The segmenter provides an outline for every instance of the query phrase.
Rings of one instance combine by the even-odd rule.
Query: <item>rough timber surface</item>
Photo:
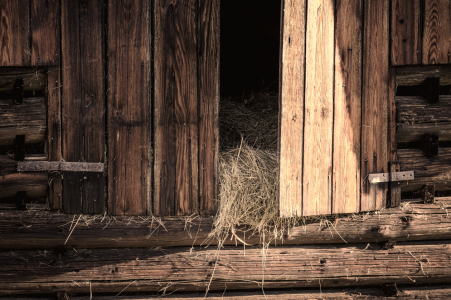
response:
[[[438,122],[451,122],[451,96],[447,95],[439,95],[439,102],[430,105],[422,96],[399,96],[395,98],[397,118],[399,122],[418,123],[429,122],[433,123]]]
[[[220,0],[202,0],[198,2],[198,65],[199,75],[198,79],[199,113],[199,186],[200,210],[201,214],[212,215],[216,213],[217,208],[219,177],[218,171],[219,149],[219,126],[218,122],[219,104],[219,26],[220,4]]]
[[[303,156],[303,146],[304,138],[303,134],[304,104],[305,46],[306,0],[287,0],[284,2],[283,21],[283,28],[281,62],[281,72],[280,111],[280,139],[279,146],[280,156],[279,199],[280,215],[284,217],[301,216],[303,208],[302,206]]]
[[[43,66],[60,65],[60,50],[61,46],[60,33],[60,24],[61,20],[60,15],[60,0],[30,0],[31,16],[31,64],[34,66]]]
[[[218,241],[214,239],[206,240],[213,227],[212,218],[191,218],[181,219],[177,217],[157,219],[138,217],[116,217],[68,215],[41,210],[16,211],[0,210],[0,249],[49,249],[62,246],[78,248],[162,247],[201,245],[216,245]],[[389,240],[408,241],[451,239],[451,219],[448,215],[448,209],[451,205],[450,201],[437,199],[435,204],[422,204],[420,199],[404,203],[398,208],[385,209],[377,213],[368,213],[356,215],[344,215],[329,219],[317,219],[307,222],[305,226],[296,226],[285,235],[283,241],[277,240],[277,244],[293,245],[302,244],[320,244],[384,242]],[[250,244],[261,244],[263,236],[255,235],[250,237],[249,232],[245,237],[241,231],[237,231],[238,236]],[[227,238],[225,245],[234,245],[241,242]],[[67,238],[78,218],[80,218],[68,240]]]
[[[422,29],[423,24],[421,24],[421,0],[411,0],[407,1],[403,0],[392,0],[391,35],[391,64],[396,66],[401,65],[414,65],[421,64],[422,58],[422,41],[420,37],[420,32]]]
[[[105,126],[104,113],[105,109],[104,80],[104,62],[102,41],[103,37],[104,19],[103,0],[81,1],[62,0],[62,7],[62,109],[62,157],[67,162],[104,162],[105,142]],[[104,212],[105,182],[104,176],[96,173],[84,173],[64,172],[63,177],[63,210],[67,213],[99,214]]]
[[[451,141],[451,122],[440,122],[436,123],[419,123],[415,124],[405,123],[398,123],[396,137],[397,142],[414,142],[419,141],[423,138],[426,133],[433,133],[438,134],[439,141]]]
[[[305,101],[304,130],[303,177],[303,216],[326,214],[331,214],[332,190],[332,161],[333,117],[333,103],[334,53],[334,6],[332,1],[326,0],[307,1],[306,50]]]
[[[20,78],[24,80],[24,86],[23,84],[24,91],[35,91],[44,90],[46,83],[44,71],[42,68],[1,68],[0,73],[0,92],[10,92],[13,88],[13,86],[15,79]]]
[[[427,77],[440,77],[440,85],[451,85],[451,65],[429,65],[427,66],[410,66],[400,67],[396,68],[396,82],[398,86],[404,86],[419,85],[424,82]]]
[[[361,197],[360,210],[365,211],[378,210],[385,206],[387,188],[385,184],[371,185],[366,179],[369,173],[383,173],[387,171],[388,165],[387,153],[388,145],[387,129],[388,123],[388,113],[387,109],[389,94],[389,22],[388,18],[389,10],[389,0],[369,0],[365,2],[364,11],[363,60],[362,108],[361,169]]]
[[[29,144],[34,143],[41,143],[45,142],[47,125],[46,122],[46,107],[44,98],[40,97],[34,98],[24,98],[22,105],[14,105],[11,99],[0,100],[0,145],[13,145],[15,142],[16,135],[25,135],[25,143]]]
[[[108,41],[108,144],[109,148],[108,169],[108,175],[109,213],[113,215],[147,215],[150,211],[151,158],[150,131],[151,124],[150,91],[150,2],[137,0],[129,1],[123,1],[109,0],[108,5],[109,36]]]
[[[451,59],[450,55],[451,49],[451,2],[448,0],[425,0],[424,22],[423,47],[423,64],[427,65],[430,64],[447,64],[451,63]]]
[[[187,247],[166,249],[135,248],[131,249],[67,249],[63,251],[1,251],[2,271],[0,275],[0,295],[17,294],[52,292],[119,292],[127,286],[127,292],[146,291],[160,291],[163,287],[167,293],[174,291],[205,291],[209,285],[209,290],[279,288],[316,288],[415,283],[419,284],[434,283],[445,283],[451,281],[451,241],[405,243],[384,249],[383,245],[371,244],[304,246],[281,246],[271,247],[265,251],[264,262],[261,247],[224,247],[219,252],[214,248]]]
[[[30,27],[29,12],[29,0],[0,1],[0,14],[1,18],[0,27],[0,66],[29,66],[31,61],[31,50],[29,42]]]
[[[451,296],[451,288],[449,285],[443,286],[437,286],[423,285],[415,286],[411,285],[407,286],[403,285],[398,287],[398,293],[395,295],[391,295],[385,291],[383,287],[375,287],[371,288],[363,287],[357,287],[341,289],[326,289],[293,290],[295,289],[278,291],[267,290],[261,291],[246,291],[238,292],[234,291],[214,292],[209,292],[206,299],[219,300],[239,300],[262,299],[276,300],[317,299],[338,299],[342,300],[365,299],[379,299],[384,300],[407,299],[449,299]],[[198,300],[205,299],[205,293],[183,294],[173,294],[164,296],[165,299],[178,300],[185,299]],[[160,296],[122,296],[120,300],[141,300],[154,299]],[[96,296],[95,299],[100,300],[108,300],[119,299],[114,296]],[[80,300],[85,298],[75,296],[69,299]],[[20,298],[16,300],[33,300]]]
[[[361,48],[362,22],[362,2],[358,0],[351,1],[338,1],[336,5],[335,54],[335,77],[334,100],[333,175],[332,196],[332,213],[354,213],[360,211],[360,149],[361,127],[361,73],[362,69]]]
[[[15,196],[18,191],[23,191],[27,192],[27,198],[43,198],[47,197],[48,191],[48,178],[47,173],[19,173],[14,173],[9,174],[0,176],[0,198],[10,198]]]
[[[199,198],[198,183],[199,118],[198,114],[197,39],[196,25],[197,17],[197,0],[184,0],[176,2],[168,0],[157,0],[154,5],[155,59],[155,122],[155,143],[154,202],[155,214],[160,216],[181,215],[189,215],[197,211]]]

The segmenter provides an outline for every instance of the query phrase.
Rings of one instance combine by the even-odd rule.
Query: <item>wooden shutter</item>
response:
[[[280,130],[280,178],[279,199],[281,216],[303,216],[336,213],[348,213],[381,209],[385,204],[387,185],[383,183],[375,185],[369,183],[367,179],[370,173],[388,172],[387,150],[388,140],[387,130],[388,118],[389,72],[388,56],[389,34],[388,27],[389,1],[341,1],[319,0],[312,1],[288,0],[284,3],[283,26],[283,41],[281,57]]]
[[[155,79],[155,141],[154,206],[156,215],[188,215],[199,212],[209,214],[215,212],[217,189],[218,129],[217,119],[218,115],[219,45],[219,1],[201,0],[202,1],[187,0],[177,1],[157,0],[154,7],[155,21],[154,27],[155,37],[154,67]]]

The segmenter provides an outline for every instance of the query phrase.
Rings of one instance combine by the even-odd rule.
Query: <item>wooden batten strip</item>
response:
[[[447,95],[440,95],[438,103],[430,104],[422,96],[399,96],[395,97],[397,118],[399,122],[416,123],[420,123],[429,122],[433,123],[438,122],[451,122],[451,96]]]
[[[61,46],[60,29],[61,24],[60,9],[60,0],[30,0],[31,15],[31,19],[30,23],[31,27],[31,64],[34,66],[45,66],[60,65],[60,50]]]
[[[198,42],[197,35],[198,31],[197,24],[198,12],[195,0],[183,0],[175,4],[167,1],[157,0],[154,5],[155,21],[154,29],[155,35],[154,67],[155,79],[155,143],[154,202],[155,214],[160,216],[179,215],[190,215],[198,211],[199,193],[199,114],[198,68],[197,59]]]
[[[31,45],[29,44],[30,24],[30,9],[29,0],[17,0],[15,1],[1,1],[0,6],[0,16],[2,16],[2,21],[0,25],[0,41],[2,41],[2,50],[0,54],[0,66],[29,66],[31,61]]]
[[[396,138],[397,142],[414,142],[421,141],[426,133],[433,133],[438,135],[439,141],[451,141],[451,122],[440,122],[438,123],[423,123],[419,124],[399,123],[397,127]]]
[[[22,105],[14,105],[10,99],[0,100],[0,145],[13,145],[15,142],[16,135],[25,135],[25,143],[29,144],[34,143],[41,143],[45,142],[47,125],[46,122],[46,107],[44,98],[40,97],[34,98],[24,98]]]
[[[360,149],[361,127],[361,84],[362,60],[361,53],[362,19],[363,15],[362,4],[360,0],[336,3],[335,54],[334,121],[333,156],[333,185],[332,213],[348,213],[359,212],[360,208]]]
[[[198,4],[198,71],[199,121],[199,193],[200,203],[199,208],[201,214],[210,215],[215,215],[218,205],[218,196],[219,176],[218,172],[219,148],[219,126],[218,122],[219,114],[219,34],[220,0],[200,0]]]
[[[282,45],[281,62],[281,88],[279,98],[280,107],[279,144],[280,157],[279,198],[279,208],[281,217],[285,217],[302,216],[303,211],[302,198],[303,165],[304,129],[304,97],[305,63],[305,31],[306,13],[307,9],[305,0],[284,0]]]
[[[108,88],[107,96],[108,108],[108,193],[109,197],[108,206],[109,213],[113,215],[146,215],[150,213],[151,179],[151,125],[151,115],[150,92],[151,81],[150,74],[151,67],[150,52],[151,39],[150,28],[150,1],[133,0],[129,1],[123,1],[109,0],[108,5]]]
[[[328,0],[307,1],[306,50],[305,97],[304,134],[303,175],[303,215],[305,216],[331,213],[332,191],[332,155],[333,113],[334,51],[335,47],[334,40],[334,4]]]
[[[218,252],[216,248],[192,247],[174,248],[161,250],[137,249],[94,249],[90,250],[68,248],[62,252],[48,251],[45,256],[41,252],[31,251],[1,251],[2,271],[0,275],[0,295],[29,293],[68,292],[80,293],[99,292],[119,293],[127,286],[127,292],[146,291],[160,291],[163,286],[166,293],[177,291],[205,291],[208,286],[211,291],[223,291],[227,289],[256,289],[293,288],[317,288],[359,286],[377,286],[385,284],[407,284],[448,283],[451,279],[451,248],[450,241],[415,243],[406,242],[401,245],[386,245],[371,244],[300,246],[280,246],[270,247],[263,256],[261,247],[246,247],[245,251],[240,247],[224,247]]]
[[[0,92],[11,92],[13,88],[14,81],[19,78],[23,79],[24,83],[23,87],[24,91],[40,91],[45,89],[46,85],[44,70],[41,68],[2,68],[0,72]]]
[[[388,113],[387,109],[389,96],[389,20],[388,16],[389,12],[389,0],[369,0],[364,3],[363,68],[362,103],[361,174],[361,196],[360,211],[366,211],[377,210],[385,207],[387,185],[383,183],[379,184],[370,184],[366,177],[371,173],[385,173],[388,169]]]
[[[402,0],[393,0],[391,4],[392,5],[391,12],[391,64],[395,66],[404,65],[414,65],[421,64],[422,58],[422,46],[421,33],[423,25],[421,22],[421,0],[412,0],[408,1]]]
[[[447,0],[430,0],[425,1],[424,22],[423,47],[422,56],[422,62],[424,65],[433,64],[451,64],[451,59],[450,55],[451,49],[451,2]]]
[[[105,117],[104,62],[102,42],[104,31],[104,5],[103,0],[77,1],[63,0],[61,5],[62,35],[62,92],[64,96],[62,100],[62,158],[68,162],[104,162],[105,148]],[[67,213],[103,214],[105,206],[105,180],[103,174],[95,173],[88,173],[64,172],[63,177],[63,210]]]
[[[408,66],[400,67],[396,68],[396,82],[398,86],[406,86],[419,85],[423,83],[426,78],[431,77],[439,77],[441,86],[447,85],[451,85],[451,65],[431,65],[427,66],[421,65],[423,66]]]

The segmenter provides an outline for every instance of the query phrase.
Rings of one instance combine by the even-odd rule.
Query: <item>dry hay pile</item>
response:
[[[239,239],[235,233],[238,228],[247,232],[246,236],[257,234],[264,238],[262,244],[267,244],[275,239],[282,239],[288,228],[298,223],[299,219],[279,217],[277,197],[278,177],[278,159],[277,150],[278,128],[278,95],[258,94],[248,96],[232,99],[221,99],[220,110],[220,123],[221,145],[219,160],[220,179],[219,198],[220,202],[218,212],[215,218],[214,229],[210,236],[217,238],[221,244],[227,237],[231,235]]]

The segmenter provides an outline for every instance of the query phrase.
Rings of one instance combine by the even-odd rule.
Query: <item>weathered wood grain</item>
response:
[[[306,0],[284,0],[283,14],[281,58],[281,70],[279,102],[279,118],[280,122],[279,129],[279,140],[280,162],[279,193],[278,191],[280,216],[285,217],[302,216],[303,210],[302,198],[304,133],[303,135],[304,113],[304,96],[305,58],[305,27],[307,15]]]
[[[200,213],[207,215],[214,215],[218,206],[218,191],[219,177],[218,173],[219,129],[218,119],[219,107],[219,14],[220,4],[219,0],[201,0],[198,4],[198,73],[199,121],[199,183]]]
[[[444,121],[451,122],[451,96],[445,95],[439,95],[439,102],[430,105],[422,96],[400,96],[396,97],[396,109],[397,117],[399,122],[419,123],[428,122],[442,122]]]
[[[391,12],[391,64],[395,66],[404,65],[410,65],[421,64],[422,60],[422,46],[421,33],[423,24],[421,22],[421,0],[411,0],[407,1],[403,0],[393,0],[391,4],[392,7]]]
[[[401,183],[398,181],[393,181],[389,183],[390,193],[390,201],[389,206],[392,207],[396,207],[400,205],[401,203]],[[391,161],[389,166],[390,168],[390,173],[400,172],[401,170],[401,166],[399,162],[395,161]]]
[[[416,124],[402,123],[398,123],[397,128],[396,138],[397,142],[408,142],[421,141],[423,137],[426,133],[433,133],[438,134],[439,141],[451,141],[451,122],[440,122],[438,123],[426,123]]]
[[[388,102],[388,128],[387,135],[388,143],[387,147],[388,152],[388,156],[387,158],[389,162],[397,161],[397,152],[396,129],[397,118],[396,95],[397,88],[396,83],[396,69],[392,68],[389,73],[389,79]]]
[[[426,177],[419,177],[412,181],[405,181],[401,183],[402,192],[417,192],[422,190],[425,185],[435,185],[435,191],[451,191],[451,173],[443,173],[437,175]]]
[[[89,1],[74,1],[62,0],[62,91],[63,95],[62,106],[62,157],[67,162],[104,162],[105,124],[104,116],[105,106],[104,83],[104,61],[102,44],[104,28],[104,13],[103,1],[99,0]],[[64,172],[63,177],[63,208],[66,213],[104,213],[105,184],[104,176],[94,173],[78,173]]]
[[[400,67],[396,68],[396,82],[398,86],[404,86],[419,85],[423,83],[426,78],[431,77],[439,77],[441,86],[451,85],[451,65],[430,65],[428,66],[410,66]]]
[[[388,168],[387,150],[387,140],[388,113],[387,109],[389,93],[389,28],[389,21],[388,17],[389,9],[389,1],[385,0],[382,1],[370,0],[365,3],[364,10],[363,67],[362,104],[361,173],[361,211],[377,210],[385,206],[386,194],[387,189],[386,184],[369,184],[367,177],[369,173],[381,173],[386,172]]]
[[[163,216],[174,215],[189,215],[197,211],[199,198],[198,171],[199,116],[197,64],[197,33],[196,29],[197,19],[197,1],[191,0],[184,0],[176,2],[165,0],[156,0],[155,5],[155,23],[154,27],[155,37],[154,65],[155,69],[155,167],[154,176],[155,180],[154,201],[155,214]]]
[[[425,2],[425,13],[423,43],[423,57],[422,61],[424,65],[433,64],[447,64],[451,63],[451,59],[450,55],[451,49],[451,2],[448,0],[429,0]]]
[[[238,300],[261,299],[275,300],[284,299],[341,299],[339,300],[368,299],[393,300],[400,299],[449,299],[451,296],[451,288],[449,285],[441,286],[419,285],[420,286],[406,286],[398,287],[398,291],[397,295],[391,295],[385,291],[383,287],[365,288],[367,287],[359,287],[340,289],[328,289],[326,288],[306,290],[274,291],[270,290],[258,291],[243,291],[239,292],[227,290],[223,292],[209,292],[206,299],[223,300]],[[165,299],[178,300],[184,299],[197,300],[205,299],[205,293],[197,293],[181,294],[176,293],[164,296]],[[144,300],[153,299],[159,296],[125,296],[120,299],[127,300]],[[113,300],[116,296],[96,296],[96,300]],[[70,298],[74,300],[81,300],[85,298],[75,296]],[[34,300],[29,298],[20,298],[16,300]]]
[[[17,172],[0,176],[0,198],[10,198],[15,196],[18,191],[27,191],[27,198],[43,198],[47,197],[48,191],[48,178],[47,173],[18,173]]]
[[[49,67],[47,74],[47,86],[46,90],[47,104],[47,131],[48,159],[50,161],[60,161],[62,157],[61,114],[61,71],[60,67]],[[57,210],[62,209],[62,179],[61,174],[50,174],[49,179],[49,205],[51,209]]]
[[[60,26],[61,22],[60,11],[60,0],[30,0],[31,16],[30,25],[31,23],[31,65],[36,66],[60,65],[60,52],[61,44],[60,33],[61,29]]]
[[[4,155],[0,155],[0,176],[4,176],[10,174],[17,173],[17,161],[14,159],[8,156]]]
[[[361,0],[336,2],[335,57],[334,117],[333,138],[333,171],[332,200],[332,213],[351,213],[360,211],[360,149],[361,127],[361,80],[362,62],[361,53],[362,19],[363,15]]]
[[[0,71],[0,92],[11,92],[13,88],[14,80],[20,78],[24,80],[24,91],[35,91],[44,90],[46,87],[46,81],[44,71],[42,68],[32,68],[34,69],[26,68],[2,68]]]
[[[24,98],[22,105],[14,105],[11,99],[6,99],[0,100],[0,145],[13,145],[15,142],[16,135],[25,135],[25,143],[42,143],[45,141],[47,128],[46,119],[46,107],[44,98],[40,97],[34,98]]]
[[[332,151],[333,117],[333,93],[334,63],[334,6],[330,0],[308,1],[306,33],[306,63],[305,96],[304,137],[303,172],[303,216],[331,213],[332,189]]]
[[[34,217],[37,211],[6,211],[0,210],[0,249],[49,249],[61,246],[83,248],[164,247],[200,245],[216,245],[218,240],[208,238],[213,225],[213,218],[191,218],[186,221],[175,217],[167,217],[159,219],[136,217],[107,217],[100,215],[93,217],[83,215],[68,240],[66,239],[79,216],[69,215],[40,210],[38,217]],[[284,236],[283,240],[276,240],[277,245],[355,243],[383,242],[390,240],[403,241],[436,240],[451,239],[451,220],[448,216],[447,208],[451,205],[450,201],[436,198],[436,204],[423,204],[421,200],[411,200],[397,208],[384,209],[378,213],[342,216],[328,219],[330,223],[324,220],[310,221],[292,228]],[[248,232],[245,236],[237,227],[236,234],[248,244],[260,245],[264,237],[258,234],[251,236]],[[226,238],[225,245],[242,244],[235,239]],[[331,227],[331,223],[335,223],[335,227]]]
[[[151,188],[151,149],[150,138],[151,134],[150,83],[150,5],[148,1],[128,0],[119,1],[111,0],[108,3],[108,87],[108,143],[109,147],[108,162],[108,192],[109,196],[108,207],[109,213],[116,215],[146,215],[150,212]]]
[[[451,175],[451,148],[439,148],[439,152],[438,155],[431,158],[424,157],[422,150],[418,149],[398,149],[398,158],[401,165],[402,171],[415,171],[415,178],[422,177],[428,177],[438,175],[443,173],[447,173]]]
[[[244,248],[224,247],[219,252],[214,248],[176,248],[160,250],[142,249],[68,249],[62,253],[51,251],[44,253],[33,251],[6,251],[0,252],[2,267],[0,286],[1,295],[24,292],[29,293],[48,292],[49,284],[53,286],[52,292],[90,292],[90,286],[93,291],[118,293],[127,286],[127,292],[140,291],[157,291],[164,287],[166,292],[179,291],[205,291],[208,285],[211,290],[238,289],[281,288],[366,286],[392,283],[405,284],[447,283],[451,278],[451,246],[449,241],[421,243],[403,243],[385,251],[377,244],[361,244],[337,246],[285,246],[271,247],[265,252],[264,263],[261,247],[248,247]],[[72,284],[79,281],[91,283],[87,285]]]
[[[30,24],[29,20],[30,0],[9,0],[0,2],[0,14],[1,18],[0,27],[0,66],[29,66],[31,61],[31,45],[29,44]]]

